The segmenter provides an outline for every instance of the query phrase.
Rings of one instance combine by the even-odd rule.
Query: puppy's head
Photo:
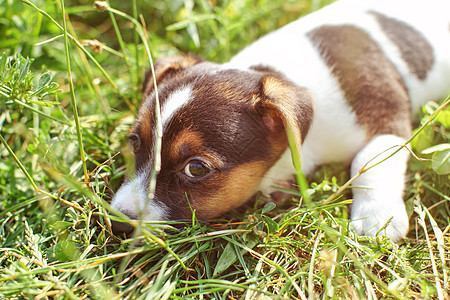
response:
[[[190,220],[193,210],[199,220],[208,220],[241,205],[254,194],[265,173],[272,167],[288,147],[287,128],[296,135],[298,150],[302,139],[306,135],[312,116],[312,102],[310,93],[287,80],[282,75],[260,66],[247,70],[229,69],[219,65],[189,57],[177,57],[160,61],[155,68],[162,129],[161,168],[156,179],[156,190],[151,200],[148,194],[151,174],[155,167],[155,148],[158,134],[155,110],[155,92],[151,73],[146,76],[143,101],[130,136],[135,156],[135,175],[130,177],[113,198],[112,206],[132,218],[142,217],[146,220]]]

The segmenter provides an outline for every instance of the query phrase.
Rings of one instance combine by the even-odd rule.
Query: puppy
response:
[[[144,88],[143,101],[130,137],[135,156],[136,174],[129,178],[113,197],[112,206],[130,217],[156,221],[171,220],[190,220],[193,210],[198,220],[209,220],[239,206],[259,190],[268,195],[274,191],[273,187],[288,182],[298,173],[300,166],[292,164],[291,155],[301,155],[301,168],[307,176],[318,165],[334,162],[349,162],[352,177],[362,169],[374,165],[353,182],[352,224],[357,233],[372,236],[379,232],[397,241],[406,235],[409,223],[402,196],[409,152],[403,146],[411,134],[410,118],[423,103],[446,96],[450,89],[450,0],[417,1],[413,0],[341,0],[284,27],[260,39],[237,55],[228,63],[220,65],[188,56],[162,59],[156,64],[155,71],[162,129],[161,169],[157,173],[155,194],[148,196],[150,177],[154,170],[155,152],[158,130],[155,108],[156,94],[151,73],[147,74]]]

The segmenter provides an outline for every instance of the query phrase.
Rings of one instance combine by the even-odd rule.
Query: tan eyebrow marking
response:
[[[170,149],[169,154],[172,159],[176,159],[180,154],[181,150],[184,145],[188,145],[192,148],[200,150],[203,146],[203,140],[200,134],[197,132],[187,129],[185,129],[177,135],[175,139],[171,145],[170,144]]]

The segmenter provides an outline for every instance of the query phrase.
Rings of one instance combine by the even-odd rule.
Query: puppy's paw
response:
[[[373,201],[356,200],[352,206],[351,215],[351,223],[355,231],[360,235],[370,236],[383,235],[388,236],[394,243],[405,237],[408,231],[409,221],[404,204],[402,199],[396,199],[391,201],[383,201],[383,203],[377,203]]]

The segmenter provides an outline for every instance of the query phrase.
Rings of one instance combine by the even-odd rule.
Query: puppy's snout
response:
[[[133,226],[127,223],[111,220],[112,229],[114,234],[120,236],[128,236],[132,234],[133,230]]]

